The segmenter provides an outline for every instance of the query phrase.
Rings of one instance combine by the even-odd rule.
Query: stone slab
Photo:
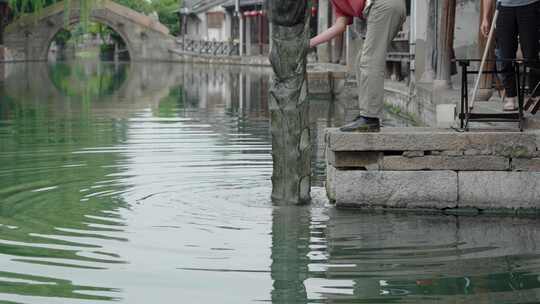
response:
[[[404,157],[412,158],[415,157],[422,157],[426,154],[425,153],[424,151],[404,151],[403,154]]]
[[[448,150],[455,151],[475,150],[486,152],[493,155],[513,157],[531,157],[537,152],[537,139],[538,135],[532,132],[458,132],[450,130],[446,130],[418,128],[400,128],[401,130],[390,129],[375,133],[343,132],[333,129],[327,133],[329,149],[333,151],[440,151]]]
[[[540,205],[540,172],[514,172],[492,171],[482,171],[480,172],[458,172],[458,178],[459,200],[459,207],[474,207],[482,209],[503,208],[538,208]]]
[[[452,171],[370,171],[348,170],[336,170],[334,178],[336,203],[337,206],[376,207],[421,208],[429,208],[436,209],[457,207],[458,192],[457,187],[457,173]]]
[[[488,170],[499,171],[510,170],[510,163],[509,158],[497,156],[431,156],[417,157],[413,158],[400,156],[384,156],[381,161],[380,166],[380,170],[443,170],[468,171]]]
[[[326,171],[326,181],[325,185],[327,196],[331,203],[336,201],[335,180],[335,177],[337,169],[331,165],[327,164]]]
[[[381,152],[366,152],[346,151],[336,152],[327,150],[327,160],[329,164],[337,168],[363,168],[367,170],[379,170],[379,162],[383,155]]]
[[[540,158],[524,159],[526,158],[514,158],[516,159],[512,159],[512,169],[518,171],[525,171],[540,172]]]

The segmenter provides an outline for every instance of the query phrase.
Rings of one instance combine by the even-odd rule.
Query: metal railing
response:
[[[181,51],[192,53],[213,55],[222,56],[239,56],[239,43],[230,41],[215,41],[197,40],[185,38],[180,38],[176,40],[178,49]]]

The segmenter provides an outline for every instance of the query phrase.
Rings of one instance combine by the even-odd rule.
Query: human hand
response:
[[[488,36],[491,28],[491,25],[488,19],[486,18],[485,17],[482,21],[480,29],[481,33],[486,37]]]
[[[315,45],[313,41],[313,39],[309,39],[309,44],[308,48],[312,48],[316,46]]]

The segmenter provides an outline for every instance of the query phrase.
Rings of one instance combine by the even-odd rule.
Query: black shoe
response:
[[[345,125],[339,129],[340,131],[345,132],[378,132],[380,129],[380,123],[378,118],[374,118],[362,116],[358,116],[355,120],[350,123]]]

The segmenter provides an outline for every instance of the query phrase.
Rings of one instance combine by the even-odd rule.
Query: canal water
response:
[[[312,99],[314,204],[304,207],[274,207],[270,201],[271,154],[267,90],[271,71],[263,68],[214,67],[173,64],[112,64],[84,62],[47,64],[15,64],[5,67],[5,81],[0,82],[0,303],[296,303],[537,303],[540,299],[540,226],[537,219],[372,213],[338,210],[326,202],[322,185],[324,178],[324,128],[343,123],[341,106],[326,99]],[[405,123],[395,118],[386,123],[398,125]]]

